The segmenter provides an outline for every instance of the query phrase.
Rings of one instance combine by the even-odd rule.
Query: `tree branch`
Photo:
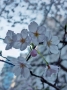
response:
[[[33,76],[40,78],[42,82],[47,84],[56,89],[57,90],[61,90],[53,84],[49,82],[42,77],[35,74],[34,75],[32,71],[30,71],[30,74]]]

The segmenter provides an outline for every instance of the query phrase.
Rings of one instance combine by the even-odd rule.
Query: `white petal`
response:
[[[17,33],[17,40],[21,40],[22,37],[20,33]]]
[[[26,41],[27,45],[30,45],[31,39],[29,36],[26,38]]]
[[[45,40],[45,35],[39,35],[38,38],[39,43],[40,42],[44,42]]]
[[[51,31],[46,31],[46,34],[45,34],[49,41],[50,39],[51,41],[52,35]]]
[[[4,43],[8,43],[7,44],[11,43],[11,40],[9,36],[6,36],[4,40]]]
[[[38,24],[37,23],[33,21],[33,23],[32,21],[28,27],[31,32],[36,32],[37,28],[38,28]]]
[[[26,49],[27,45],[26,43],[25,43],[21,45],[20,48],[21,51]]]
[[[17,35],[15,33],[12,38],[14,42],[17,40]]]
[[[46,71],[46,75],[47,77],[51,76],[52,73],[50,69],[49,69],[47,70]]]
[[[13,74],[14,72],[16,76],[19,76],[21,72],[21,68],[17,67],[19,66],[14,66],[12,70]]]
[[[8,30],[7,35],[7,37],[8,35],[11,39],[14,34],[14,32],[10,30]]]
[[[18,41],[19,42],[14,42],[13,47],[17,49],[19,49],[21,45],[22,44]]]
[[[38,31],[39,34],[45,34],[46,32],[46,30],[44,26],[40,26],[37,31]]]
[[[52,36],[51,42],[52,41],[51,43],[55,45],[58,45],[59,44],[59,40],[57,36]]]
[[[59,67],[55,65],[50,65],[50,69],[49,70],[47,66],[45,69],[45,72],[48,77],[50,77],[53,73],[56,74],[58,73]]]
[[[30,32],[29,32],[29,36],[32,38],[36,37],[34,35],[34,33]]]
[[[18,60],[18,62],[23,63],[25,64],[26,62],[25,58],[24,58],[21,56],[17,58]]]
[[[30,32],[29,34],[31,38],[31,41],[34,45],[38,45],[39,43],[38,38],[34,36],[34,34]]]
[[[30,76],[30,72],[28,68],[26,66],[24,69],[23,75],[26,79],[27,78]]]
[[[59,51],[57,46],[53,45],[51,45],[50,48],[51,53],[57,54]]]
[[[51,69],[57,70],[55,71],[58,72],[59,67],[55,65],[50,65]]]
[[[8,44],[7,45],[5,49],[8,50],[12,48],[12,45]]]
[[[25,38],[28,36],[28,32],[27,29],[23,29],[21,32],[22,37]]]
[[[15,65],[19,66],[18,62],[16,58],[13,59],[9,61],[9,62]]]
[[[32,42],[35,46],[39,44],[38,38],[33,37],[35,38],[32,39]]]

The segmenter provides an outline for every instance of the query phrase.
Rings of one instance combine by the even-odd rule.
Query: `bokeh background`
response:
[[[64,27],[66,23],[67,25],[67,0],[0,0],[0,38],[2,38],[4,39],[8,30],[11,30],[15,32],[16,33],[20,33],[23,28],[28,29],[28,24],[29,26],[30,22],[35,21],[40,25],[44,25],[46,28],[46,30],[51,30],[55,36],[56,34],[61,41],[63,39],[64,31]],[[44,53],[44,48],[43,46],[39,47],[39,48],[43,54],[44,54],[46,59],[49,63],[53,63],[56,64],[56,62],[59,67],[60,65],[60,71],[59,69],[58,75],[57,86],[61,88],[60,90],[67,90],[67,47],[65,44],[64,47],[61,43],[58,46],[60,50],[58,54],[55,55],[53,54],[48,55],[46,51]],[[2,62],[0,62],[0,90],[9,90],[10,87],[14,87],[14,84],[19,82],[17,82],[17,78],[14,82],[13,79],[14,78],[15,78],[13,73],[11,72],[12,68],[11,66],[6,64]],[[4,41],[0,39],[0,51],[2,51],[2,54],[3,56],[8,58],[11,59],[18,57],[20,55],[25,57],[27,55],[28,51],[28,49],[25,50],[21,52],[22,51],[13,48],[9,50],[5,51],[6,44],[2,42]],[[42,62],[41,57],[37,56],[36,58],[32,58],[30,61],[30,63],[36,63],[38,64]],[[42,74],[42,67],[33,67],[33,71],[37,74]],[[38,89],[36,90],[55,90],[54,88],[50,87],[51,86],[45,84],[44,87],[44,89],[41,89],[41,87]],[[34,83],[35,88],[37,84],[38,87],[38,85],[41,86],[40,80],[32,78]],[[53,79],[53,83],[56,78],[52,77],[48,79],[51,83]],[[59,57],[63,60],[62,61],[60,64],[58,63]],[[6,60],[6,59],[0,56],[0,59]],[[19,84],[17,84],[17,86],[14,90],[18,90],[16,89],[18,86]],[[63,48],[61,47],[63,46]],[[14,89],[10,89],[12,90]]]

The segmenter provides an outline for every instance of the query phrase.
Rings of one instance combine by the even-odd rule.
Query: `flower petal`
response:
[[[25,38],[28,36],[28,32],[27,29],[23,29],[21,32],[22,37]]]
[[[24,63],[25,65],[26,61],[25,58],[24,58],[21,56],[18,57],[18,62],[20,63]]]
[[[52,36],[51,42],[52,41],[51,43],[55,45],[58,45],[59,44],[59,40],[57,36]]]
[[[48,76],[50,76],[54,73],[55,74],[59,73],[58,72],[59,67],[54,65],[50,65],[50,69],[46,68],[46,75]]]
[[[57,54],[59,51],[57,46],[53,45],[51,45],[50,48],[51,53]]]
[[[32,38],[36,37],[34,35],[34,33],[30,32],[29,32],[29,36]]]
[[[14,72],[16,76],[19,76],[21,72],[21,68],[17,66],[14,66],[12,70],[13,74]]]
[[[18,41],[16,41],[15,43],[14,41],[13,47],[17,49],[19,49],[21,45],[22,44]]]
[[[26,41],[27,45],[30,45],[31,39],[29,36],[26,38]]]
[[[23,75],[26,79],[27,78],[30,76],[30,72],[28,68],[26,67],[22,68],[24,69],[23,71]]]
[[[40,26],[37,31],[38,31],[39,34],[45,34],[46,32],[46,28],[44,26]]]
[[[4,40],[4,43],[10,44],[11,42],[11,40],[9,36],[6,36]]]
[[[17,33],[17,40],[21,40],[22,37],[20,33]]]
[[[8,44],[7,45],[5,49],[8,50],[12,48],[12,45]]]
[[[39,35],[38,38],[39,43],[40,42],[44,42],[45,40],[45,35]]]
[[[21,43],[20,50],[22,51],[26,49],[27,45],[26,43],[22,44]]]
[[[48,41],[51,40],[52,36],[52,35],[51,31],[46,31],[45,36],[46,36]]]
[[[8,30],[7,35],[8,36],[12,39],[12,37],[14,34],[14,32],[10,30]]]
[[[32,21],[28,27],[31,32],[36,32],[37,28],[38,28],[38,24],[37,23],[33,21],[33,23]]]
[[[32,42],[35,46],[39,44],[38,40],[39,39],[34,37],[32,40]]]
[[[38,39],[38,38],[34,36],[34,34],[30,32],[29,34],[31,38],[31,42],[35,45],[38,45],[39,44]]]

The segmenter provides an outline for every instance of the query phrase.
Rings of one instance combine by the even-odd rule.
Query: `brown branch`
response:
[[[53,84],[49,82],[42,77],[35,74],[34,75],[32,71],[30,71],[30,74],[33,76],[40,78],[42,82],[47,84],[56,89],[57,90],[61,90]]]
[[[61,68],[62,69],[67,72],[67,68],[62,65],[61,62],[64,61],[59,59],[57,62],[53,62],[50,64],[54,64],[60,66]]]
[[[11,63],[0,59],[0,61],[6,63],[10,65],[15,66],[15,65]]]

